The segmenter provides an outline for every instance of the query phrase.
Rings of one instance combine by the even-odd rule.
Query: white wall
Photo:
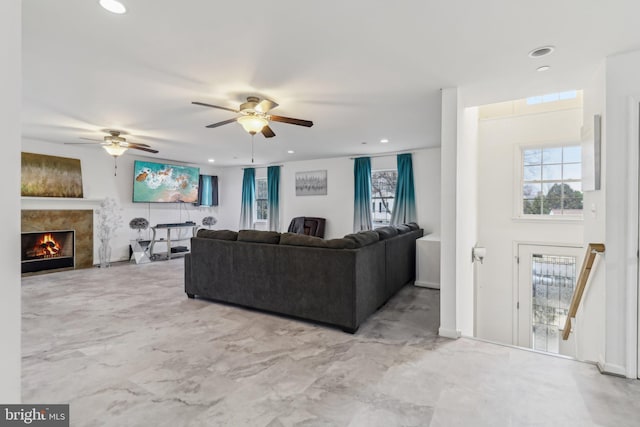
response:
[[[605,352],[605,264],[599,256],[598,262],[591,271],[591,277],[583,295],[582,303],[577,315],[573,329],[576,343],[576,357],[580,360],[594,361],[604,366]],[[606,135],[602,131],[602,161],[601,190],[597,191],[584,191],[584,244],[605,242],[605,214],[606,142]],[[606,81],[604,61],[593,77],[589,85],[583,88],[583,126],[582,130],[583,152],[588,153],[593,151],[593,116],[599,113],[602,117],[602,124],[605,125],[605,87]],[[583,163],[592,162],[593,156],[583,156]]]
[[[456,285],[457,309],[456,307],[457,324],[462,334],[466,336],[474,336],[475,313],[474,276],[475,265],[471,260],[471,252],[477,241],[478,200],[477,196],[478,152],[478,107],[471,107],[458,110],[458,131],[459,135],[457,153],[456,210],[456,256],[457,262]]]
[[[481,338],[515,345],[513,331],[514,261],[514,242],[534,242],[561,243],[583,245],[583,222],[543,223],[514,220],[514,187],[519,180],[514,163],[520,144],[579,142],[582,122],[582,108],[531,115],[515,116],[480,120],[478,130],[478,202],[478,245],[488,248],[484,264],[478,265],[477,312],[477,336]]]
[[[20,343],[21,323],[20,278],[20,255],[16,249],[20,244],[19,230],[20,226],[20,192],[19,188],[20,166],[20,153],[21,59],[21,2],[17,1],[1,2],[0,11],[0,92],[0,125],[4,141],[0,172],[0,179],[7,190],[3,197],[3,227],[7,231],[3,236],[3,244],[0,250],[0,271],[2,271],[2,285],[0,289],[0,402],[7,404],[16,404],[21,402],[21,347]]]
[[[640,100],[640,50],[629,53],[608,57],[606,63],[606,110],[605,114],[606,156],[605,198],[606,212],[605,224],[606,236],[606,275],[605,370],[635,378],[637,374],[637,272],[637,198],[638,104]]]
[[[121,206],[124,222],[112,242],[112,261],[127,260],[129,255],[129,240],[137,237],[137,232],[128,228],[129,219],[140,216],[149,219],[151,224],[192,220],[201,225],[202,218],[211,215],[219,219],[214,228],[238,230],[239,223],[243,169],[239,167],[215,168],[208,165],[198,165],[203,173],[219,176],[219,207],[196,207],[190,204],[148,204],[132,203],[133,161],[139,159],[154,161],[153,157],[140,158],[130,151],[117,160],[117,176],[114,176],[114,161],[99,147],[66,145],[25,139],[22,143],[22,151],[81,159],[83,176],[84,200],[22,199],[22,209],[97,209],[104,197],[114,197]],[[304,161],[285,162],[281,170],[281,198],[280,229],[285,232],[292,218],[298,216],[315,216],[327,218],[325,238],[336,238],[353,232],[353,160],[347,157]],[[439,232],[440,212],[440,148],[414,150],[413,159],[418,221],[426,233]],[[295,196],[295,172],[327,169],[328,189],[326,196]],[[396,167],[396,155],[372,158],[372,168],[377,169]],[[256,168],[256,177],[266,176],[266,168]],[[97,250],[99,242],[94,241],[94,263],[98,262]],[[265,229],[267,224],[257,224],[256,229]],[[150,236],[150,229],[142,235]],[[170,163],[171,160],[155,160]]]
[[[326,218],[325,239],[338,238],[353,232],[353,204],[354,196],[353,159],[346,157],[288,162],[282,163],[280,188],[281,194],[280,231],[286,231],[292,218],[299,216],[314,216]],[[418,222],[424,229],[426,233],[439,231],[440,213],[440,148],[413,150],[413,160]],[[220,218],[215,228],[237,230],[239,223],[243,169],[230,167],[220,170]],[[326,196],[295,196],[295,172],[327,170],[328,191]],[[396,168],[396,155],[372,158],[372,169]],[[256,176],[266,175],[266,168],[256,168]]]
[[[137,159],[171,164],[170,160],[157,160],[152,157],[139,157],[131,149],[117,160],[117,176],[114,176],[114,159],[98,146],[76,146],[23,139],[21,151],[81,159],[84,199],[79,200],[41,199],[33,199],[23,198],[22,209],[97,209],[105,197],[114,197],[120,206],[123,222],[111,242],[112,250],[111,261],[125,260],[129,259],[129,240],[137,238],[137,231],[129,229],[128,222],[135,217],[143,217],[148,219],[150,224],[182,222],[190,219],[200,225],[204,216],[218,217],[218,207],[197,207],[191,204],[132,203],[133,162]],[[207,165],[190,165],[200,167],[201,173],[215,175],[219,173],[217,169]],[[98,263],[97,249],[100,243],[94,238],[94,264]],[[143,237],[150,237],[151,230],[143,231]],[[97,221],[94,216],[94,230]]]
[[[286,231],[292,218],[300,216],[312,216],[326,218],[325,239],[338,238],[353,232],[354,186],[353,160],[344,158],[324,159],[285,163],[281,170],[281,231]],[[327,170],[328,191],[326,196],[295,196],[295,172],[323,170]]]

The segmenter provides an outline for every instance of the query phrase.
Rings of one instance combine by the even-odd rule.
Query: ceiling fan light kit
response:
[[[242,125],[245,131],[253,135],[259,132],[261,132],[264,127],[268,125],[268,120],[261,116],[253,114],[242,116],[237,119],[237,122]]]
[[[103,145],[103,147],[108,154],[112,156],[117,157],[121,156],[127,149],[127,147],[114,143],[110,145]]]

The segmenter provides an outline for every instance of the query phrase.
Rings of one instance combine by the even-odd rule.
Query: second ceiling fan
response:
[[[206,126],[208,128],[213,128],[235,122],[240,123],[247,132],[253,135],[259,132],[263,134],[267,139],[275,136],[275,134],[269,126],[269,121],[273,121],[301,126],[309,127],[313,126],[313,122],[308,120],[298,119],[268,114],[268,112],[279,105],[272,101],[253,96],[248,96],[246,102],[243,103],[236,109],[194,101],[192,104],[219,109],[230,111],[241,114],[240,116]]]

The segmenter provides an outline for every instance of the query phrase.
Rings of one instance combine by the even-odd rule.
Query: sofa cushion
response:
[[[221,240],[225,240],[234,241],[238,239],[238,233],[234,231],[228,230],[220,230],[200,229],[197,233],[197,237],[201,238],[205,238]]]
[[[420,228],[418,224],[414,222],[410,222],[404,225],[407,225],[412,231],[417,230]]]
[[[259,243],[278,244],[280,241],[280,233],[273,231],[249,230],[240,230],[238,233],[238,241],[250,242],[255,243]]]
[[[315,247],[338,249],[356,249],[356,244],[353,240],[344,238],[340,239],[336,239],[326,240],[319,237],[293,233],[282,233],[280,240],[280,245]]]
[[[403,234],[408,232],[412,230],[411,229],[408,225],[403,224],[401,225],[394,225],[393,227],[398,230],[398,234]]]
[[[377,232],[373,231],[361,231],[361,232],[345,235],[343,239],[348,239],[352,240],[356,243],[356,247],[361,247],[369,245],[379,241],[379,236]]]
[[[375,229],[376,232],[379,236],[379,240],[384,240],[395,236],[398,235],[398,230],[395,228],[391,226],[384,226],[386,227],[382,227]]]

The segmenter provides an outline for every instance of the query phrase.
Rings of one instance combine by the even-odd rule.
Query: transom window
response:
[[[256,190],[255,194],[256,200],[256,221],[266,221],[268,218],[268,195],[267,178],[258,178],[255,180],[256,186]]]
[[[522,148],[522,215],[555,216],[582,216],[583,207],[581,152],[581,145],[569,145],[558,147],[550,147]]]
[[[372,219],[374,228],[389,225],[394,202],[397,180],[397,170],[378,170],[371,173],[372,183],[372,189],[371,193],[372,199]]]

